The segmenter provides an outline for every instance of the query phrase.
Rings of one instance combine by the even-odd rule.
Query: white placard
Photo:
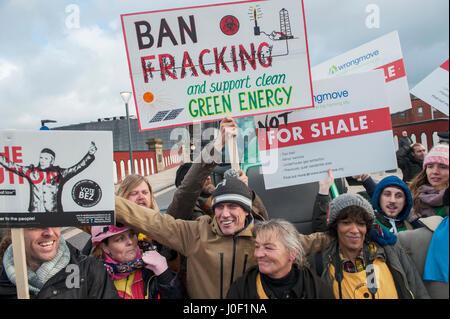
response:
[[[313,99],[304,13],[303,0],[255,0],[249,1],[127,14],[121,16],[125,42],[140,130],[146,130],[219,120],[226,116],[241,117],[311,107]]]
[[[369,42],[311,68],[313,81],[344,75],[378,69],[383,69],[385,75],[387,98],[391,113],[395,113],[412,108],[409,92],[408,84],[398,32],[395,31]]]
[[[288,113],[254,117],[258,133],[258,145],[266,189],[270,189],[319,181],[327,176],[327,170],[331,167],[336,178],[397,168],[390,115],[385,90],[383,72],[379,70],[313,82],[316,108],[308,109]],[[276,127],[270,129],[270,123]],[[267,122],[269,129],[264,128]]]
[[[443,113],[448,116],[449,114],[449,59],[436,69],[424,79],[414,87],[411,91],[412,94],[424,101]]]
[[[84,131],[29,131],[5,130],[0,132],[0,227],[18,227],[22,228],[35,227],[39,228],[63,226],[81,226],[114,224],[114,194],[112,132]]]

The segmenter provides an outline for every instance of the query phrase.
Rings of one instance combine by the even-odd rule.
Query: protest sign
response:
[[[333,176],[336,178],[397,168],[389,109],[387,105],[383,72],[378,70],[341,77],[313,82],[314,98],[317,107],[288,113],[254,117],[257,130],[259,150],[266,189],[276,188],[314,182],[326,178],[328,168],[333,168]]]
[[[436,69],[424,79],[414,87],[411,91],[412,94],[424,101],[443,113],[448,116],[449,114],[449,59]]]
[[[387,104],[390,108],[390,113],[395,113],[412,108],[411,104],[408,84],[398,32],[394,31],[386,35],[362,45],[349,51],[311,68],[313,81],[354,73],[367,71],[375,69],[382,69],[385,75],[386,89],[388,100]]]
[[[38,228],[64,226],[75,226],[106,225],[114,223],[114,196],[112,136],[111,132],[69,131],[27,131],[5,130],[0,132],[0,227],[26,228],[33,227]]]
[[[29,299],[28,276],[27,269],[26,256],[24,234],[24,228],[12,228],[11,231],[11,239],[13,247],[13,253],[14,265],[16,277],[16,283],[17,299]]]
[[[128,14],[121,15],[124,37],[140,131],[219,120],[226,116],[239,117],[312,107],[313,101],[303,4],[302,0],[255,0]]]

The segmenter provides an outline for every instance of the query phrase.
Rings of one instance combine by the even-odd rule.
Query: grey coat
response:
[[[426,226],[413,230],[406,231],[398,233],[398,238],[401,245],[414,262],[421,278],[423,278],[424,267],[429,247],[433,234],[440,222],[443,218],[439,216],[430,216],[430,217],[418,219]],[[449,285],[448,283],[433,281],[425,281],[424,284],[431,298],[436,299],[449,299]]]

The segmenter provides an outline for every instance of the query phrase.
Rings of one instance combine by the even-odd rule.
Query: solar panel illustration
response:
[[[164,118],[170,111],[160,111],[148,122],[150,123],[162,121]]]
[[[183,110],[183,108],[179,108],[181,109],[173,109],[164,119],[164,121],[171,120],[175,119]]]
[[[150,123],[172,120],[178,117],[178,115],[183,111],[183,107],[179,109],[167,110],[163,111],[159,111],[149,122]]]

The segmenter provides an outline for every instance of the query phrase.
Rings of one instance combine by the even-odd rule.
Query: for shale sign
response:
[[[313,99],[303,3],[303,0],[254,0],[237,2],[121,15],[124,36],[140,130],[148,130],[194,123],[220,120],[226,116],[239,117],[313,107]]]
[[[333,176],[336,178],[393,169],[397,166],[389,108],[386,96],[383,72],[380,70],[313,82],[316,108],[264,116],[254,116],[257,129],[259,150],[266,189],[276,188],[319,181],[325,178],[329,168],[333,169]]]
[[[0,227],[27,228],[31,227],[38,228],[65,226],[107,225],[114,224],[114,195],[112,137],[112,132],[32,131],[0,130]]]

